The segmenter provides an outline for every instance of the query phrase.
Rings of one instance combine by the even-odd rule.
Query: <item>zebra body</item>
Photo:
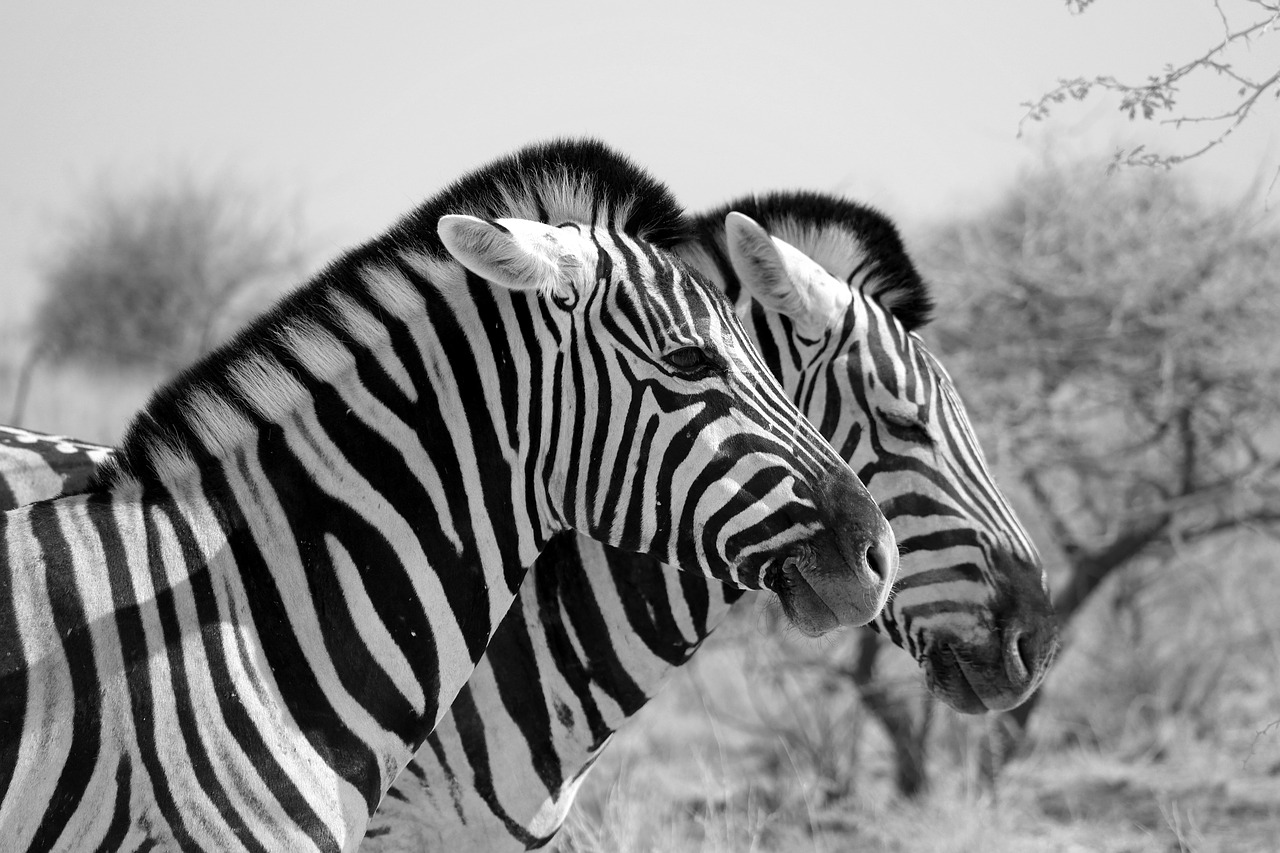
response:
[[[681,251],[735,299],[757,348],[793,399],[807,399],[806,412],[862,475],[899,529],[907,532],[899,588],[877,627],[919,659],[943,699],[972,710],[974,691],[948,696],[953,680],[929,656],[975,634],[962,651],[977,663],[969,677],[984,679],[991,703],[1014,704],[1039,682],[1049,662],[1053,629],[1047,606],[1035,553],[991,480],[947,375],[910,330],[924,324],[928,297],[889,221],[852,202],[805,193],[740,200],[696,220],[696,240]],[[543,845],[558,829],[584,776],[613,733],[649,699],[672,669],[686,662],[742,594],[738,589],[686,573],[654,572],[639,558],[580,537],[555,536],[521,586],[519,595],[466,687],[379,807],[361,849],[379,851],[526,849]],[[849,290],[849,329],[834,345],[845,357],[841,381],[823,383],[803,361],[793,318],[762,307],[734,270],[723,220],[728,209],[743,210],[817,260],[818,271],[791,255],[789,275],[835,275]],[[1008,628],[1025,624],[1037,651],[1024,679],[1010,673],[1003,656]]]
[[[808,630],[867,621],[881,608],[896,567],[896,548],[883,518],[855,476],[779,391],[721,296],[667,251],[684,221],[663,189],[631,164],[596,143],[559,143],[527,150],[462,179],[379,239],[345,256],[222,350],[155,395],[85,494],[21,506],[0,520],[0,837],[14,850],[351,850],[383,793],[438,721],[482,654],[528,569],[553,535],[570,529],[748,588],[770,583]]]

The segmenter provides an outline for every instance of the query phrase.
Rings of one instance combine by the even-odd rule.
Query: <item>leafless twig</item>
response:
[[[1280,99],[1280,70],[1258,80],[1238,71],[1234,64],[1237,49],[1251,46],[1257,40],[1274,34],[1280,21],[1280,5],[1262,0],[1249,0],[1263,15],[1242,26],[1233,26],[1219,0],[1213,0],[1223,28],[1221,39],[1200,56],[1176,65],[1167,65],[1159,74],[1149,75],[1145,83],[1126,82],[1109,75],[1060,79],[1058,85],[1035,100],[1022,103],[1027,111],[1019,122],[1018,135],[1022,135],[1027,123],[1045,120],[1057,106],[1068,101],[1081,101],[1100,91],[1120,96],[1119,109],[1133,121],[1139,117],[1180,128],[1186,124],[1217,125],[1221,130],[1197,148],[1179,153],[1151,151],[1142,145],[1116,151],[1110,168],[1138,166],[1167,168],[1200,156],[1221,145],[1247,120],[1263,96],[1269,94]],[[1213,114],[1187,114],[1178,112],[1177,101],[1181,86],[1187,79],[1209,76],[1219,77],[1236,84],[1234,99],[1227,108]],[[1066,0],[1072,13],[1082,13],[1093,0]]]

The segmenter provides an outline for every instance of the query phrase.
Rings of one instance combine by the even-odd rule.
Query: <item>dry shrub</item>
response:
[[[1280,715],[1280,626],[1273,615],[1280,609],[1280,575],[1274,570],[1280,558],[1280,547],[1265,536],[1245,535],[1223,536],[1177,553],[1170,561],[1148,561],[1134,565],[1109,581],[1073,625],[1073,640],[1051,679],[1043,709],[1043,736],[1055,742],[1083,742],[1133,755],[1147,753],[1160,760],[1178,733],[1239,747],[1240,735]]]

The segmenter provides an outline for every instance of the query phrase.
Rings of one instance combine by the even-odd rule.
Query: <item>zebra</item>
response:
[[[669,250],[684,235],[685,217],[667,190],[633,163],[595,140],[563,140],[527,148],[468,174],[372,241],[344,255],[232,341],[153,395],[83,494],[24,505],[0,520],[0,831],[11,850],[354,850],[382,793],[430,733],[480,657],[530,565],[555,534],[569,530],[746,588],[770,588],[807,632],[867,622],[881,609],[896,573],[897,549],[890,529],[863,485],[772,380],[725,298]]]
[[[812,417],[820,414],[823,432],[859,470],[895,525],[908,532],[897,597],[892,598],[877,627],[919,658],[937,694],[962,711],[1020,703],[1042,679],[1054,652],[1054,626],[1035,549],[992,482],[950,379],[913,331],[927,323],[932,300],[890,221],[874,210],[839,197],[809,193],[777,193],[740,199],[696,219],[692,239],[677,248],[734,299],[770,369]],[[555,537],[531,571],[482,660],[446,717],[377,809],[362,849],[380,851],[525,849],[545,845],[559,828],[588,769],[619,726],[652,696],[666,673],[686,662],[742,595],[738,589],[680,574],[653,572],[645,560],[576,536]],[[789,277],[826,284],[834,272],[849,299],[837,347],[847,359],[842,383],[822,382],[802,356],[804,339],[794,319],[752,297],[781,266]],[[1022,643],[1027,661],[1005,661],[1004,652]],[[791,241],[762,239],[754,220]],[[840,291],[828,286],[809,290],[835,302]],[[956,654],[974,662],[957,673]],[[983,695],[966,686],[972,677]]]

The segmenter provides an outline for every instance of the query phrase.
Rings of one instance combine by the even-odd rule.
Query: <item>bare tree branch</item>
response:
[[[1036,470],[1031,468],[1024,468],[1021,474],[1021,479],[1037,507],[1044,516],[1050,528],[1050,532],[1059,548],[1069,560],[1074,558],[1081,552],[1081,547],[1069,528],[1063,516],[1059,513],[1055,504],[1043,486]]]
[[[853,665],[838,670],[854,684],[862,703],[882,725],[888,735],[895,754],[895,784],[900,795],[914,797],[922,793],[927,784],[926,749],[928,735],[933,716],[933,702],[927,696],[918,723],[909,705],[886,684],[875,678],[875,663],[883,643],[878,635],[867,633],[859,637]]]
[[[1237,70],[1234,63],[1237,48],[1251,46],[1256,40],[1273,35],[1280,20],[1280,8],[1275,4],[1250,0],[1264,15],[1242,26],[1233,25],[1219,0],[1214,0],[1214,6],[1222,25],[1222,37],[1201,55],[1177,65],[1168,65],[1160,73],[1149,75],[1144,83],[1125,82],[1109,75],[1060,79],[1057,86],[1034,100],[1021,104],[1026,110],[1018,125],[1018,136],[1022,135],[1028,122],[1037,122],[1048,118],[1056,107],[1068,101],[1083,101],[1098,91],[1110,93],[1119,97],[1119,108],[1131,121],[1140,118],[1180,128],[1185,124],[1226,125],[1200,146],[1180,153],[1148,151],[1144,145],[1116,151],[1110,167],[1137,166],[1168,168],[1200,156],[1221,145],[1249,118],[1263,95],[1280,96],[1280,69],[1257,80]],[[1182,83],[1194,77],[1215,77],[1229,81],[1236,87],[1230,105],[1219,112],[1207,114],[1187,114],[1176,111]],[[1092,0],[1067,0],[1068,9],[1077,14],[1082,13]]]
[[[1166,517],[1144,527],[1129,530],[1102,548],[1090,553],[1081,555],[1072,565],[1070,577],[1064,586],[1056,592],[1053,598],[1053,604],[1060,621],[1067,622],[1111,573],[1130,562],[1160,540],[1167,530],[1170,518]]]

